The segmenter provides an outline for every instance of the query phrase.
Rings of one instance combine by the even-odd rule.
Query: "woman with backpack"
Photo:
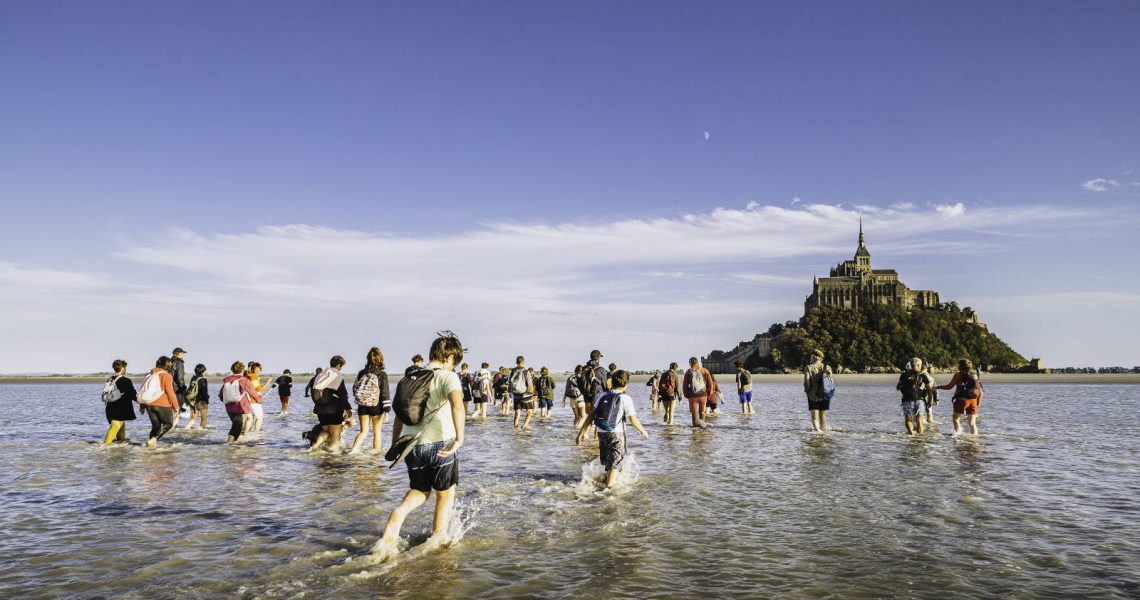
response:
[[[573,374],[566,379],[563,404],[564,408],[569,400],[573,415],[573,427],[576,429],[580,427],[582,421],[586,415],[584,409],[585,405],[584,396],[582,389],[581,376],[583,368],[581,365],[577,365],[574,370]]]
[[[946,390],[955,389],[953,400],[953,423],[955,434],[961,433],[961,427],[960,420],[963,414],[967,415],[971,434],[978,434],[977,419],[980,402],[984,393],[980,382],[976,375],[973,363],[970,359],[963,358],[959,362],[959,370],[947,384],[936,388]]]
[[[134,412],[134,403],[137,395],[132,381],[126,374],[127,362],[121,359],[116,359],[112,364],[114,374],[106,381],[102,394],[102,398],[105,404],[105,415],[110,426],[104,439],[104,446],[110,446],[114,441],[127,442],[125,422],[136,419]]]
[[[702,420],[708,410],[709,397],[716,391],[716,384],[710,372],[700,365],[697,357],[691,357],[689,361],[690,369],[685,373],[683,381],[683,392],[689,403],[693,427],[707,427],[706,423]]]
[[[231,374],[223,380],[219,393],[219,397],[222,401],[231,420],[231,426],[227,438],[228,443],[240,442],[243,434],[248,430],[252,412],[252,403],[255,398],[260,402],[260,396],[246,376],[245,365],[240,361],[235,361],[231,366]]]
[[[382,448],[382,426],[384,417],[391,409],[388,377],[384,369],[384,358],[379,348],[373,346],[368,353],[365,366],[358,374],[353,386],[353,394],[357,403],[357,409],[360,420],[360,430],[353,442],[350,453],[358,452],[367,434],[371,430],[373,437],[372,449],[378,451]]]
[[[337,354],[330,359],[330,368],[324,371],[314,384],[312,394],[321,431],[308,450],[310,452],[321,448],[327,440],[333,449],[339,448],[345,421],[351,417],[352,411],[341,370],[345,364],[345,359]]]
[[[202,364],[197,364],[194,369],[194,374],[191,378],[186,393],[187,403],[190,407],[191,411],[190,417],[184,429],[192,429],[197,418],[199,428],[205,429],[209,403],[208,382],[205,377],[206,367]]]
[[[173,428],[176,414],[180,411],[179,403],[173,387],[173,378],[170,372],[172,361],[169,357],[163,356],[156,360],[155,366],[145,379],[137,395],[137,399],[140,405],[140,414],[145,413],[149,416],[152,426],[146,445],[155,446],[160,438]]]

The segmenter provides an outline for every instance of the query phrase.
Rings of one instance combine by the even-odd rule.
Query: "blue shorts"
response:
[[[904,400],[902,403],[902,409],[904,416],[910,417],[919,415],[920,406],[920,402],[916,400]]]
[[[745,392],[740,392],[739,396],[741,404],[748,403],[752,403],[752,391],[747,391]]]
[[[540,398],[538,404],[540,409],[544,408],[550,410],[548,409],[553,409],[553,399],[544,399]]]

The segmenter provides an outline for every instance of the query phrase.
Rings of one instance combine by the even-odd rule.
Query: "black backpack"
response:
[[[434,370],[430,369],[419,368],[414,370],[403,378],[397,385],[392,405],[393,410],[402,423],[406,425],[418,425],[428,411],[427,407],[430,397],[430,390],[434,377]]]
[[[587,402],[592,402],[597,398],[601,391],[601,386],[597,376],[597,371],[595,367],[587,364],[583,369],[581,376],[581,389]]]
[[[619,426],[621,421],[624,417],[621,410],[621,400],[622,394],[615,392],[609,392],[599,399],[595,412],[594,423],[598,430],[604,432],[614,432]]]

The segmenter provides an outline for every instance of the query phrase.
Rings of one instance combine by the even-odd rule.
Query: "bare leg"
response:
[[[617,476],[620,469],[613,469],[607,470],[606,479],[606,488],[613,488],[616,482]]]
[[[515,429],[519,427],[520,411],[517,407],[514,411],[513,425]]]
[[[925,425],[924,420],[921,414],[919,414],[914,417],[914,419],[918,434],[923,434],[925,430]]]
[[[373,441],[373,450],[380,450],[382,447],[382,417],[372,417]]]
[[[955,412],[952,417],[954,430],[955,434],[961,433],[961,425],[960,421],[961,419],[962,413]]]
[[[825,432],[829,430],[827,422],[827,410],[819,410],[820,426],[820,431]]]
[[[331,437],[330,444],[332,450],[339,450],[341,446],[341,441],[342,433],[344,429],[344,425],[334,425],[330,427],[330,433]]]
[[[103,443],[105,446],[109,446],[117,438],[124,427],[124,421],[116,420],[112,420],[110,424]]]
[[[820,411],[816,410],[809,410],[812,423],[812,427],[813,431],[821,431],[819,423]]]
[[[530,423],[534,415],[534,409],[526,409],[526,415],[525,420],[522,427],[524,428],[529,428]],[[517,416],[516,419],[517,421]]]
[[[208,406],[204,405],[199,409],[200,419],[200,427],[204,429],[206,428],[207,417],[208,411]]]
[[[372,422],[373,418],[369,415],[360,415],[360,430],[353,442],[349,452],[354,453],[358,452],[368,432],[372,427]]]
[[[908,435],[914,435],[915,432],[912,424],[912,420],[910,416],[904,416],[904,426]]]
[[[450,543],[448,532],[452,514],[456,487],[453,486],[447,490],[441,491],[436,491],[436,504],[434,516],[432,537],[438,537],[443,544]]]
[[[968,417],[968,423],[970,430],[971,434],[978,435],[977,418],[977,414],[969,414]]]
[[[429,495],[417,490],[409,490],[401,503],[392,511],[385,527],[382,539],[378,542],[378,546],[389,546],[394,548],[398,540],[402,525],[408,514],[423,504],[427,499]]]

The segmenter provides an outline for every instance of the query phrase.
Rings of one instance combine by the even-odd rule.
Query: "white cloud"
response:
[[[958,217],[964,215],[966,211],[966,206],[960,202],[952,205],[936,205],[935,210],[939,213],[948,217]]]
[[[703,136],[706,141],[710,139],[710,134],[708,131],[704,131],[703,134]]]
[[[52,324],[53,335],[44,335],[31,321],[0,322],[0,335],[6,339],[41,338],[52,347],[77,347],[76,355],[139,352],[131,364],[143,364],[175,344],[198,350],[193,359],[214,368],[238,358],[298,369],[312,366],[333,353],[351,354],[376,343],[396,358],[424,351],[432,332],[449,327],[461,334],[476,360],[505,363],[517,353],[531,353],[552,367],[563,368],[580,362],[591,348],[599,347],[620,364],[643,368],[707,351],[767,327],[770,322],[796,318],[813,273],[809,269],[799,278],[745,272],[730,278],[740,264],[810,259],[824,267],[851,254],[859,213],[837,206],[815,204],[792,208],[758,205],[745,209],[718,209],[705,213],[617,221],[602,225],[497,222],[472,231],[416,236],[302,225],[262,227],[240,234],[204,234],[187,229],[159,232],[151,239],[133,239],[119,254],[114,277],[59,271],[38,271],[0,262],[0,282],[22,282],[22,294],[0,293],[0,314],[32,315]],[[969,227],[975,252],[987,234],[973,230],[979,222],[994,231],[1042,234],[1083,213],[1050,207],[978,208],[969,220],[944,218],[944,210],[887,211],[864,222],[879,251],[912,245],[926,255],[958,248],[960,235],[945,235]],[[40,355],[12,345],[0,358],[6,369],[37,371],[53,361],[47,349]],[[781,290],[771,304],[733,294],[728,280]],[[788,291],[798,279],[802,293]]]
[[[795,205],[800,203],[803,200],[801,198],[797,196],[798,197],[793,197],[790,203],[791,205]]]
[[[891,209],[898,211],[909,211],[915,209],[915,204],[908,202],[903,202],[901,203],[896,203],[891,205]]]
[[[1103,178],[1097,178],[1085,182],[1080,186],[1087,190],[1097,192],[1108,192],[1110,187],[1120,187],[1120,184],[1115,180]]]

